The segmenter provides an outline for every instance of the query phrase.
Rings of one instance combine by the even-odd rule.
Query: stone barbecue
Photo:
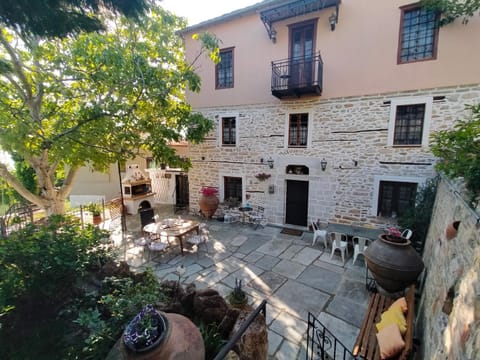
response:
[[[140,209],[146,209],[152,207],[150,202],[155,194],[152,191],[151,181],[139,168],[138,164],[132,164],[127,166],[125,178],[122,181],[122,187],[124,203],[128,213],[133,215],[137,214]]]

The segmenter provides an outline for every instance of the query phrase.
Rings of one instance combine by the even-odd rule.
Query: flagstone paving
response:
[[[140,271],[150,266],[159,280],[179,280],[175,269],[182,264],[187,270],[180,280],[185,284],[193,282],[199,288],[212,287],[225,297],[232,289],[237,278],[241,280],[252,304],[257,306],[263,299],[267,300],[267,323],[269,334],[269,358],[282,360],[305,359],[306,350],[307,317],[309,311],[328,327],[341,342],[351,349],[358,333],[368,302],[368,293],[365,288],[365,266],[361,256],[353,266],[351,256],[344,267],[338,253],[331,258],[329,249],[325,250],[320,242],[311,247],[313,233],[305,232],[300,236],[280,234],[281,228],[269,226],[255,230],[252,226],[236,223],[225,223],[212,220],[206,222],[209,228],[208,253],[202,244],[199,249],[186,247],[184,256],[180,255],[179,246],[173,246],[161,253],[148,254],[140,247],[135,245],[134,240],[142,236],[138,215],[127,217],[127,235],[123,236],[117,231],[111,236],[118,249],[118,256],[125,259],[134,270]],[[172,206],[162,205],[154,210],[160,218],[173,217]]]

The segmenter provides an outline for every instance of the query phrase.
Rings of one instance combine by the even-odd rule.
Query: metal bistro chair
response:
[[[203,243],[205,246],[206,252],[209,253],[208,248],[207,240],[209,239],[209,235],[210,233],[207,224],[203,223],[202,222],[199,226],[199,230],[200,234],[191,235],[187,236],[186,240],[189,244],[194,245],[197,247],[197,259],[199,255],[198,253],[199,251],[199,245]]]
[[[328,248],[327,231],[328,230],[321,229],[320,230],[318,226],[312,219],[311,223],[313,232],[313,236],[312,247],[315,244],[317,237],[322,240],[323,240],[325,248]]]
[[[260,226],[265,227],[266,223],[264,216],[264,207],[260,206],[257,206],[254,210],[248,213],[248,217],[251,223],[255,225],[255,230]]]
[[[370,241],[370,239],[362,237],[354,236],[356,237],[353,237],[354,250],[353,263],[354,264],[358,255],[362,254],[363,255],[365,250],[366,250]]]
[[[341,254],[343,264],[345,265],[345,253],[346,253],[348,257],[348,250],[347,235],[342,233],[335,232],[331,232],[330,235],[332,242],[332,247],[331,258],[333,257],[335,250],[339,250]]]

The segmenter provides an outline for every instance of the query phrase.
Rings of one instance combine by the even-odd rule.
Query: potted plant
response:
[[[168,332],[168,321],[162,314],[154,309],[153,305],[147,304],[126,327],[123,334],[123,340],[125,345],[131,350],[135,352],[145,352],[151,350],[160,344],[165,339]]]
[[[93,223],[96,225],[100,223],[101,223],[102,219],[101,216],[101,212],[102,210],[100,205],[96,203],[93,202],[88,204],[85,207],[85,209],[91,213],[93,218]]]
[[[201,188],[200,192],[202,195],[199,200],[199,204],[201,212],[205,217],[210,218],[212,217],[218,208],[219,200],[217,196],[218,192],[218,188],[210,186],[205,186]]]
[[[235,282],[235,286],[233,290],[227,295],[227,299],[232,306],[237,307],[241,307],[247,304],[248,300],[248,298],[246,294],[242,289],[242,280],[238,280],[236,277]]]
[[[263,173],[259,173],[254,176],[260,181],[264,181],[271,177],[271,174]]]

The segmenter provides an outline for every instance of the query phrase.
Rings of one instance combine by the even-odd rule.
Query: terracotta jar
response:
[[[447,240],[450,240],[456,237],[460,223],[460,221],[454,221],[448,225],[445,231],[446,236]]]
[[[130,350],[126,347],[122,338],[119,339],[107,356],[106,360],[172,360],[176,359],[191,360],[204,360],[205,356],[205,350],[202,336],[198,328],[187,318],[181,315],[173,313],[162,313],[166,319],[168,324],[168,331],[162,342],[156,347],[145,353],[137,353]]]
[[[208,196],[204,195],[202,195],[199,200],[199,205],[201,210],[205,217],[210,218],[213,216],[217,209],[219,204],[219,200],[217,196],[215,195]]]
[[[370,244],[364,254],[368,268],[377,282],[379,286],[388,292],[393,293],[400,291],[404,289],[415,281],[423,269],[424,265],[422,259],[412,246],[410,241],[402,237],[391,236],[387,235],[380,235],[378,239]]]

